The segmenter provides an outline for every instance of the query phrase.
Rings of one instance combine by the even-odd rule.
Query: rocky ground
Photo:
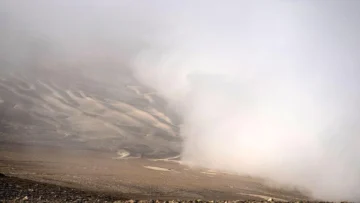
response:
[[[212,200],[204,201],[199,199],[195,200],[132,200],[124,194],[114,193],[98,192],[83,190],[51,184],[45,183],[14,177],[6,176],[0,173],[0,202],[78,202],[76,203],[85,202],[114,202],[121,203],[119,202],[130,203],[175,203],[179,202],[184,203],[197,203],[208,202],[215,203],[213,202],[228,203],[253,202],[275,202],[277,201],[271,198],[263,201],[249,199],[245,201],[235,200],[228,201],[224,200],[210,201]]]
[[[128,199],[120,195],[110,194],[95,192],[87,191],[44,183],[29,180],[13,177],[5,176],[4,174],[0,174],[0,202],[5,202],[9,201],[14,202],[21,202],[25,201],[36,202],[113,202],[119,200],[125,200]]]

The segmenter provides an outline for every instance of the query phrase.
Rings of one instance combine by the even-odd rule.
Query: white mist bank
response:
[[[173,1],[136,2],[126,1],[55,1],[51,3],[39,0],[21,4],[17,1],[4,1],[5,20],[0,22],[8,22],[2,35],[12,39],[3,41],[4,47],[12,47],[10,54],[1,48],[2,53],[7,53],[6,59],[13,62],[25,55],[22,48],[32,48],[25,39],[39,38],[48,42],[50,49],[56,53],[53,57],[58,61],[71,59],[76,64],[96,64],[106,72],[109,65],[116,67],[128,66],[141,82],[156,89],[164,96],[183,118],[181,134],[184,138],[182,158],[186,163],[267,178],[282,183],[301,186],[309,189],[315,197],[327,200],[360,200],[360,157],[359,141],[360,57],[360,20],[360,3],[353,1],[186,1],[177,2]],[[20,36],[14,37],[14,32]],[[20,35],[18,27],[22,30]]]
[[[360,176],[359,147],[359,122],[360,76],[358,67],[360,63],[356,53],[360,53],[359,40],[356,36],[359,31],[360,25],[356,18],[359,5],[352,2],[316,2],[305,1],[301,2],[287,1],[267,3],[263,1],[258,3],[209,4],[201,10],[201,17],[196,12],[198,7],[194,8],[192,15],[195,19],[184,23],[183,33],[174,36],[175,41],[180,44],[159,58],[150,51],[142,54],[136,64],[141,67],[137,73],[143,82],[161,91],[173,104],[184,118],[184,125],[181,133],[185,140],[182,158],[186,163],[267,178],[286,184],[302,186],[310,190],[314,197],[329,200],[360,200]]]

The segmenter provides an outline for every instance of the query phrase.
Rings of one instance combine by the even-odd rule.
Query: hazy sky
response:
[[[359,144],[360,54],[360,0],[333,0],[301,1],[296,0],[180,1],[157,0],[149,1],[112,0],[104,1],[66,0],[40,1],[0,0],[2,62],[17,63],[22,60],[25,67],[35,48],[42,51],[39,41],[51,51],[46,53],[57,53],[53,60],[96,60],[89,56],[100,55],[130,67],[140,82],[155,88],[169,100],[171,106],[177,109],[184,119],[182,134],[185,138],[183,156],[185,162],[269,178],[283,183],[304,186],[311,190],[314,196],[331,200],[360,200],[360,153]],[[105,72],[107,67],[101,67]]]

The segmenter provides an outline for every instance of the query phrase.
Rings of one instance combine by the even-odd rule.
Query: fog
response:
[[[281,184],[303,187],[309,190],[314,197],[329,200],[360,200],[360,135],[359,115],[360,85],[360,1],[295,1],[144,1],[116,0],[100,1],[59,1],[39,1],[1,0],[0,8],[1,44],[1,68],[35,68],[40,60],[50,61],[58,67],[63,63],[72,68],[95,69],[104,76],[121,73],[116,70],[129,69],[140,82],[155,89],[168,100],[169,104],[182,118],[181,135],[184,139],[182,155],[182,161],[187,164],[212,168],[269,179]]]

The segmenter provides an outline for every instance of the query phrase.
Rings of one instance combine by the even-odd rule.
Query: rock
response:
[[[84,201],[82,199],[78,199],[74,202],[81,203]]]
[[[273,200],[274,199],[270,198],[266,201],[271,202],[273,202]]]
[[[28,196],[26,196],[21,200],[25,201],[29,199]]]
[[[1,173],[0,174],[0,179],[2,177],[6,177],[5,174]]]

